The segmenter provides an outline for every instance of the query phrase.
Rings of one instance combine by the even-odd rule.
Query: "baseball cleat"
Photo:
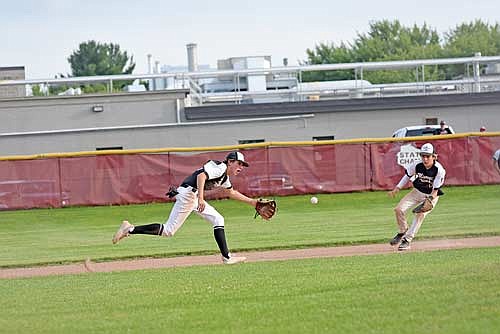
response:
[[[232,257],[228,258],[223,257],[223,263],[226,264],[234,264],[238,263],[243,262],[246,260],[246,257],[242,257],[230,256]]]
[[[401,240],[405,234],[406,233],[399,233],[397,234],[396,234],[394,238],[390,241],[390,245],[394,246],[395,245],[399,244]]]
[[[403,238],[398,248],[399,251],[403,251],[408,250],[412,247],[410,247],[410,242],[405,238]]]
[[[115,244],[122,239],[128,236],[129,236],[129,234],[130,228],[135,227],[127,221],[123,221],[121,225],[117,231],[114,235],[112,239],[113,244]]]

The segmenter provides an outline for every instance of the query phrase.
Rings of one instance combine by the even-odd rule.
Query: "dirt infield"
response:
[[[0,269],[0,279],[42,276],[76,274],[95,272],[103,272],[122,271],[202,265],[218,265],[222,264],[220,256],[214,255],[206,256],[190,256],[171,258],[129,260],[95,263],[89,260],[79,264],[48,266],[24,268],[18,268]],[[238,256],[247,256],[247,262],[270,261],[312,258],[318,258],[365,255],[384,254],[398,252],[397,249],[387,244],[372,244],[366,245],[316,248],[292,250],[284,250],[238,253]],[[412,249],[401,253],[449,249],[491,247],[500,247],[500,236],[494,237],[417,241],[412,243]]]

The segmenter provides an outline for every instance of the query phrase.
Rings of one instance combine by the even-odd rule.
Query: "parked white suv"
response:
[[[418,125],[416,126],[410,126],[402,128],[397,130],[393,133],[392,137],[398,138],[402,137],[423,136],[427,136],[440,134],[441,125]],[[451,126],[447,126],[445,129],[447,132],[447,134],[454,134],[455,132]]]

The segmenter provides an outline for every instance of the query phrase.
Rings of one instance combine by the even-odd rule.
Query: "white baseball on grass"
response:
[[[310,202],[313,204],[317,204],[318,202],[318,198],[314,196],[312,198],[311,196]]]

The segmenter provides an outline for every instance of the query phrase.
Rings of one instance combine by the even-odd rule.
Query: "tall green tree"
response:
[[[119,44],[109,43],[102,43],[93,40],[80,43],[79,48],[70,55],[68,59],[71,66],[72,76],[78,77],[83,76],[109,75],[124,74],[131,74],[136,66],[132,56],[129,57],[126,51],[121,51]],[[97,92],[107,90],[106,85],[103,84],[81,86],[85,92]],[[113,86],[122,87],[130,82],[114,82]]]
[[[493,56],[500,55],[500,24],[491,25],[480,20],[468,23],[463,23],[445,33],[443,50],[446,57],[473,57],[476,52],[480,52],[482,56]],[[446,77],[450,79],[464,74],[464,65],[456,65],[446,67]],[[468,69],[465,69],[466,74]]]
[[[370,24],[369,32],[365,34],[359,34],[353,45],[353,51],[356,61],[361,62],[422,59],[437,58],[442,56],[439,34],[434,30],[429,27],[425,23],[420,27],[415,24],[411,27],[405,27],[397,20],[393,21],[383,20]],[[420,68],[393,71],[383,70],[366,72],[364,78],[373,83],[410,82],[417,80],[417,75],[421,78],[424,74],[426,80],[437,80],[444,77],[444,72],[436,67],[426,67],[423,74]]]
[[[484,56],[495,56],[500,54],[500,26],[497,22],[495,25],[491,25],[480,20],[468,23],[463,23],[455,27],[445,34],[444,52],[447,57],[464,57],[473,56],[475,52],[480,52]]]
[[[428,58],[437,58],[442,56],[442,50],[438,33],[425,24],[420,27],[415,24],[411,27],[405,27],[397,20],[393,21],[383,20],[370,23],[368,33],[359,34],[351,44],[343,43],[338,47],[333,44],[321,44],[313,50],[306,50],[307,57],[306,64],[316,64],[384,61],[397,60],[408,60]],[[372,71],[364,73],[364,78],[374,83],[401,82],[410,82],[416,80],[416,71],[420,71],[419,76],[423,75],[420,69],[410,69],[409,70],[387,71]],[[323,80],[353,79],[355,75],[351,70],[347,76],[345,71],[337,76],[333,73],[315,77]],[[425,69],[426,80],[433,80],[442,77],[443,73],[440,69],[430,67]]]
[[[349,63],[353,61],[353,56],[351,48],[348,44],[341,42],[339,46],[337,46],[333,43],[321,43],[313,49],[307,49],[306,52],[308,60],[302,63],[303,65],[324,64]],[[340,71],[305,72],[303,75],[303,81],[326,81],[345,80],[352,79],[354,75],[352,70]]]
[[[121,51],[119,44],[109,43],[102,43],[93,40],[81,43],[80,44],[78,50],[74,51],[69,57],[68,60],[71,66],[72,75],[77,77],[82,76],[108,75],[121,74],[131,74],[135,67],[135,63],[132,56],[129,57],[126,51]]]
[[[393,21],[383,20],[370,23],[368,32],[364,34],[359,34],[355,40],[353,46],[353,52],[357,61],[374,61],[397,60],[404,60],[420,58],[429,58],[438,57],[441,52],[440,39],[438,33],[434,30],[430,28],[424,23],[422,27],[417,26],[416,24],[411,27],[405,27],[397,20]]]

